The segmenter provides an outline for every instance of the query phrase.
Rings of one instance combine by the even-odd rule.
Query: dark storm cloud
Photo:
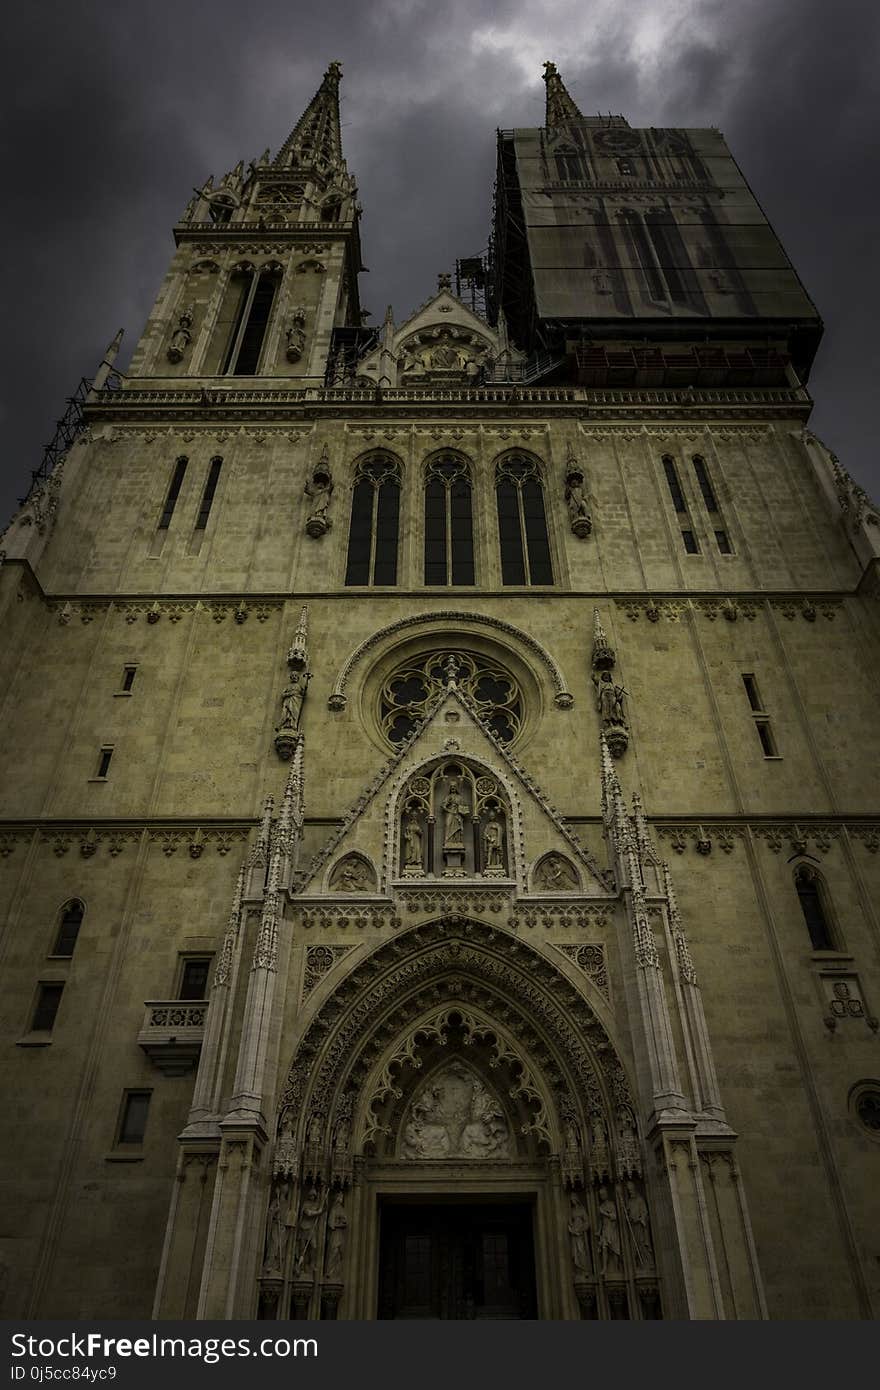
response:
[[[691,0],[591,0],[493,4],[488,0],[329,0],[321,9],[256,0],[249,4],[117,3],[17,7],[5,17],[6,63],[6,326],[0,402],[5,449],[0,472],[0,513],[24,490],[66,396],[93,369],[117,327],[126,326],[125,364],[143,325],[172,251],[170,230],[195,184],[282,142],[333,57],[343,60],[343,137],[349,165],[359,178],[366,264],[361,298],[378,320],[391,301],[400,320],[434,290],[437,271],[486,246],[497,127],[542,123],[541,61],[553,56],[584,112],[619,110],[637,125],[720,126],[828,326],[811,386],[818,402],[812,423],[860,481],[880,492],[870,413],[876,391],[874,232],[877,214],[878,133],[874,95],[880,12],[861,5],[812,0],[746,0],[724,5]]]

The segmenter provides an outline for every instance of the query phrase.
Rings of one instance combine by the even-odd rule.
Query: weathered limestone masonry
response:
[[[203,185],[175,230],[176,252],[126,377],[110,345],[68,456],[35,488],[1,539],[0,1064],[9,1142],[1,1148],[3,1317],[869,1318],[880,1312],[880,968],[877,690],[880,517],[807,423],[819,319],[717,131],[633,131],[622,118],[584,118],[548,63],[546,127],[499,133],[498,209],[485,305],[441,274],[437,292],[403,322],[364,327],[358,299],[360,205],[340,148],[336,63],[281,150]]]

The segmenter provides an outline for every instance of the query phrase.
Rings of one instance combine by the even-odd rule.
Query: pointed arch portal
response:
[[[367,956],[319,1005],[299,1040],[279,1105],[273,1165],[274,1185],[293,1233],[284,1254],[262,1270],[261,1303],[266,1316],[371,1318],[378,1317],[658,1317],[659,1293],[646,1202],[645,1173],[629,1082],[614,1042],[588,996],[545,956],[507,932],[470,919],[448,917],[408,930]]]

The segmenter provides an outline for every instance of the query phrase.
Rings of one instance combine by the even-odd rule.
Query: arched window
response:
[[[219,369],[221,374],[238,375],[253,375],[257,373],[262,349],[279,279],[280,266],[268,265],[258,271],[250,264],[244,263],[234,270],[218,321],[217,332],[225,343]]]
[[[471,585],[475,583],[470,469],[464,459],[454,454],[443,454],[430,459],[426,467],[424,579],[425,585]]]
[[[825,905],[823,887],[820,877],[808,865],[800,865],[795,874],[795,885],[813,949],[817,951],[832,951],[837,949],[833,931]]]
[[[78,935],[84,916],[84,906],[81,901],[74,899],[69,901],[62,907],[52,953],[56,956],[69,957],[73,955]]]
[[[503,585],[548,585],[553,583],[552,569],[541,478],[536,460],[525,454],[510,454],[499,460],[496,466],[496,490],[502,575]]]
[[[355,475],[348,546],[348,556],[345,582],[348,586],[371,585],[395,585],[397,581],[397,564],[399,529],[400,471],[398,462],[386,454],[372,454],[359,461]]]

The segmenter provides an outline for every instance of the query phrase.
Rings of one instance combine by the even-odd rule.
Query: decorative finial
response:
[[[446,677],[447,686],[453,686],[457,684],[457,678],[462,665],[458,659],[454,654],[450,653],[444,664],[444,670]]]
[[[438,274],[438,292],[445,290],[451,290],[452,287],[451,274],[447,272],[442,272]]]

